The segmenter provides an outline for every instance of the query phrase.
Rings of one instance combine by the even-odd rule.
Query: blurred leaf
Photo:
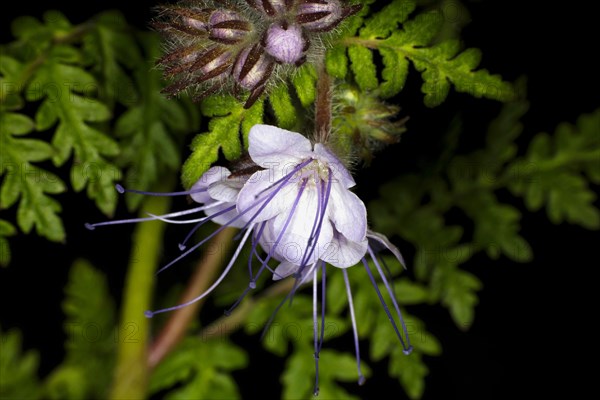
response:
[[[46,384],[47,395],[53,399],[102,398],[107,395],[107,390],[112,379],[116,341],[122,340],[134,340],[137,333],[135,325],[115,328],[115,310],[104,275],[84,260],[78,260],[73,264],[65,290],[66,296],[63,306],[66,317],[64,327],[67,338],[65,345],[67,354],[63,363],[53,371]]]
[[[596,196],[583,175],[584,173],[594,183],[600,183],[600,109],[592,113],[580,116],[575,126],[565,123],[558,126],[553,137],[543,133],[537,135],[530,144],[526,156],[516,160],[507,167],[506,175],[509,180],[509,188],[514,194],[523,196],[528,209],[535,211],[545,206],[549,218],[555,225],[565,221],[591,229],[600,229],[600,212],[594,205]]]
[[[240,349],[229,342],[221,339],[209,342],[204,341],[197,337],[188,337],[156,367],[151,377],[149,391],[153,393],[176,386],[165,398],[170,399],[236,399],[240,398],[236,383],[229,372],[247,366],[247,355]]]
[[[19,331],[15,330],[4,333],[0,329],[0,343],[2,346],[0,352],[0,399],[36,399],[41,398],[41,394],[37,375],[37,371],[39,363],[39,355],[34,351],[29,351],[23,355],[21,348],[21,335]]]
[[[197,129],[197,121],[185,107],[184,100],[167,99],[160,93],[161,85],[161,79],[160,72],[153,68],[153,62],[159,55],[159,41],[157,36],[153,34],[145,34],[140,39],[144,46],[146,61],[139,64],[134,72],[135,88],[140,93],[137,99],[129,99],[130,108],[120,116],[116,123],[115,134],[122,139],[122,151],[117,161],[120,167],[126,168],[125,182],[138,190],[149,190],[169,171],[175,172],[181,165],[180,152],[180,141],[174,136],[190,133]],[[143,196],[133,194],[126,196],[129,210],[135,210],[141,203]]]

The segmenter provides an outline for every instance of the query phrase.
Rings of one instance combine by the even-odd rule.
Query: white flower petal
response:
[[[209,185],[207,191],[211,198],[217,200],[232,203],[236,203],[238,195],[243,186],[245,182],[243,180],[235,178],[233,179],[228,178],[223,180],[214,182]]]
[[[330,245],[329,250],[321,255],[321,259],[334,266],[341,268],[347,268],[355,265],[365,256],[368,246],[368,240],[365,238],[364,240],[357,242],[351,241],[347,239],[342,235],[335,231]]]
[[[237,209],[239,213],[244,213],[243,219],[249,221],[255,214],[261,210],[259,214],[254,218],[254,222],[264,221],[273,218],[292,206],[298,191],[298,187],[299,183],[292,177],[282,188],[279,188],[283,182],[275,184],[280,178],[283,172],[280,170],[263,170],[255,173],[250,177],[240,192],[237,199]],[[266,201],[273,191],[278,191],[271,200],[269,200],[262,210],[263,202],[257,205],[254,205],[262,199]]]
[[[191,190],[207,189],[209,185],[215,182],[221,181],[227,178],[231,173],[227,168],[217,166],[211,168],[204,173],[196,183],[192,186]],[[193,200],[197,202],[202,204],[211,202],[214,200],[207,191],[202,191],[190,195]]]
[[[212,221],[218,224],[231,226],[232,227],[241,228],[247,223],[241,218],[236,219],[238,220],[233,221],[238,215],[236,208],[232,209],[232,210],[217,216],[212,219]],[[211,216],[230,207],[234,205],[232,202],[224,204],[209,208],[204,211],[207,216]]]
[[[283,261],[278,265],[274,271],[273,276],[273,280],[279,280],[289,276],[293,274],[299,269],[299,265],[294,264],[289,262],[290,261]]]
[[[355,186],[356,184],[352,176],[340,160],[328,149],[324,145],[317,143],[314,148],[314,153],[317,158],[322,162],[328,165],[332,172],[334,180],[334,182],[338,182],[345,188],[349,188]]]
[[[329,199],[328,208],[329,217],[335,226],[336,230],[338,231],[348,239],[352,241],[359,242],[364,241],[367,229],[367,215],[365,205],[355,194],[344,188],[338,183],[333,183]]]
[[[272,126],[259,124],[252,127],[249,133],[249,155],[255,163],[264,168],[274,168],[283,169],[292,165],[296,165],[303,160],[311,156],[312,150],[312,146],[309,140],[301,134],[285,130]]]
[[[406,264],[402,255],[397,247],[390,242],[388,238],[384,235],[380,233],[368,230],[366,236],[370,239],[372,251],[378,252],[380,248],[379,249],[374,246],[375,242],[379,244],[379,246],[383,246],[389,250],[397,259],[401,263],[404,268],[406,268]]]

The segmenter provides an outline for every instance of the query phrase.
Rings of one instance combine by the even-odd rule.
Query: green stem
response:
[[[144,316],[144,312],[151,308],[151,302],[155,281],[155,274],[160,258],[164,231],[166,224],[160,221],[137,224],[133,237],[133,249],[130,259],[123,297],[124,301],[119,329],[123,333],[131,332],[133,326],[135,334],[121,337],[117,345],[117,364],[110,394],[110,399],[145,399],[149,370],[147,364],[147,352],[149,344],[149,320]],[[166,214],[170,206],[170,197],[150,197],[145,200],[139,214],[146,217],[150,213],[157,215]]]

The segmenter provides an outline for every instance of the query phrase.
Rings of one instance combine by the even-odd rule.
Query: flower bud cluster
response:
[[[191,89],[196,99],[201,99],[212,93],[225,90],[237,93],[240,89],[249,93],[244,106],[248,109],[267,89],[272,75],[277,72],[289,72],[321,53],[321,33],[332,31],[347,17],[357,12],[361,6],[343,4],[341,0],[200,0],[196,1],[185,1],[161,8],[161,15],[153,25],[167,37],[168,51],[157,63],[163,68],[165,77],[172,79],[173,83],[164,89],[165,94],[172,95]]]

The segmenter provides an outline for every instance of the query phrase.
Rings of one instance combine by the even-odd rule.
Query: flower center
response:
[[[310,163],[299,171],[299,178],[298,182],[300,183],[305,180],[307,181],[307,187],[315,187],[322,182],[326,182],[329,178],[329,168],[328,164],[322,161],[317,159],[313,159],[311,163]]]

